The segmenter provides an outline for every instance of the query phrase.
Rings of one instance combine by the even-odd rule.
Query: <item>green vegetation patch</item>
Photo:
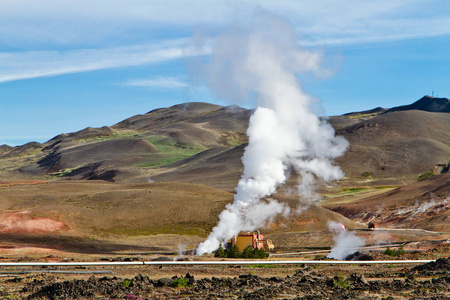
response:
[[[344,188],[341,193],[341,194],[354,193],[365,191],[369,190],[366,188],[352,187],[350,188]]]
[[[172,286],[176,288],[182,288],[189,287],[192,285],[189,283],[189,279],[187,278],[180,277],[172,281]]]
[[[132,282],[131,280],[123,280],[122,284],[123,286],[128,288],[128,286],[129,288]]]
[[[86,143],[96,141],[104,141],[116,139],[124,139],[135,138],[139,138],[139,133],[135,131],[130,131],[126,130],[128,131],[116,131],[110,134],[103,134],[105,135],[100,134],[87,137],[79,138],[75,139],[81,143]]]
[[[389,248],[391,247],[387,247],[387,249],[382,253],[390,256],[398,256],[402,255],[406,253],[403,249],[403,246],[401,246],[397,249],[399,250],[393,250]]]
[[[143,136],[135,131],[119,131],[110,135],[98,136],[90,138],[80,139],[77,141],[82,142],[103,141],[117,139],[143,139],[151,143],[159,149],[159,152],[153,155],[146,161],[135,165],[135,167],[142,168],[148,168],[157,167],[172,163],[192,156],[208,149],[209,148],[193,145],[180,145],[166,136],[161,136],[157,135],[153,136]],[[56,174],[55,176],[60,176]]]
[[[384,189],[389,189],[396,188],[396,186],[375,186],[375,189],[379,189],[377,190]]]
[[[239,132],[228,131],[223,133],[222,134],[221,142],[229,146],[236,147],[248,142],[248,138],[246,134]]]
[[[371,173],[369,172],[363,172],[361,175],[361,177],[369,179],[373,178]]]
[[[417,177],[417,181],[420,181],[425,179],[434,175],[434,174],[433,170],[431,170],[429,171],[421,174]]]
[[[373,113],[363,114],[352,115],[348,116],[348,118],[353,119],[370,119],[375,117],[381,114],[383,112],[377,112]]]
[[[258,248],[253,249],[252,247],[248,247],[241,252],[239,250],[237,246],[238,245],[234,245],[228,249],[224,249],[221,245],[215,252],[215,257],[228,258],[241,258],[254,259],[252,258],[260,259],[264,259],[268,257],[270,255],[263,249],[256,249]]]
[[[60,170],[56,172],[50,173],[46,175],[47,177],[54,178],[64,177],[69,175],[74,171],[80,168],[81,167],[76,167],[72,168],[68,168],[61,170]]]
[[[194,155],[209,149],[205,147],[180,145],[173,143],[168,143],[166,137],[154,136],[156,137],[147,138],[146,140],[156,146],[159,150],[159,152],[151,157],[148,161],[138,164],[137,167],[146,168],[157,167],[161,166],[184,159],[188,158]]]
[[[281,267],[279,265],[265,264],[259,264],[255,265],[252,265],[244,266],[244,268],[277,268]]]
[[[333,283],[335,287],[340,287],[346,289],[351,285],[340,275],[341,276],[335,276]]]

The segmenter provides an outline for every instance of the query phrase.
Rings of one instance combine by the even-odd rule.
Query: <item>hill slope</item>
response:
[[[65,241],[67,236],[96,239],[107,237],[121,236],[126,239],[138,236],[161,234],[196,235],[205,238],[217,223],[219,214],[233,198],[233,194],[228,192],[198,184],[169,182],[161,183],[129,184],[110,183],[99,181],[62,181],[62,182],[15,184],[11,182],[0,183],[2,190],[0,194],[0,235],[3,241],[16,241],[20,235],[23,243],[28,243],[42,235],[41,244],[51,235],[53,242],[57,240]],[[324,208],[312,205],[300,215],[292,215],[289,219],[279,218],[275,224],[264,232],[271,234],[278,234],[285,231],[324,230],[327,221],[332,220],[343,223],[350,227],[359,227],[356,223]],[[297,200],[294,198],[278,197],[295,207]]]
[[[418,228],[446,232],[450,232],[450,173],[445,173],[439,175],[433,176],[421,181],[400,187],[382,194],[368,197],[361,199],[356,202],[345,202],[325,206],[343,215],[355,221],[364,223],[373,222],[382,227]]]
[[[405,180],[410,181],[422,173],[433,170],[435,164],[446,163],[450,158],[450,113],[435,113],[413,110],[408,111],[401,111],[378,115],[369,119],[361,119],[346,126],[343,120],[344,116],[330,118],[331,125],[344,124],[344,126],[337,128],[337,133],[343,136],[350,142],[350,146],[344,156],[338,159],[338,163],[343,169],[347,177],[358,178],[363,181],[374,179],[384,179],[397,183]]]
[[[450,113],[450,100],[447,98],[440,98],[428,96],[425,96],[417,101],[409,105],[400,106],[392,108],[385,112],[388,113],[397,111],[414,110],[419,110],[431,112],[443,112]]]
[[[31,143],[18,147],[2,146],[0,154],[0,176],[42,179],[44,175],[48,178],[96,179],[125,182],[145,182],[149,180],[164,181],[168,180],[201,183],[233,191],[242,170],[241,159],[247,139],[245,134],[252,111],[235,106],[224,107],[205,103],[189,103],[154,110],[142,115],[133,116],[110,127],[88,128],[72,133],[59,135],[44,144]],[[400,184],[413,181],[420,174],[432,170],[436,164],[445,163],[450,159],[450,114],[409,109],[419,108],[429,108],[445,98],[431,98],[426,96],[409,106],[387,110],[380,108],[328,118],[336,131],[350,142],[350,147],[343,157],[337,160],[344,171],[348,185],[371,182],[375,184]]]
[[[111,127],[93,128],[87,128],[77,132],[58,135],[44,144],[32,143],[18,147],[2,146],[0,154],[0,176],[16,176],[40,178],[44,176],[57,177],[69,177],[75,179],[101,179],[111,181],[123,181],[146,182],[151,169],[187,158],[207,150],[220,151],[228,150],[247,141],[245,133],[251,111],[235,106],[224,107],[205,103],[187,103],[166,108],[154,110],[146,114],[132,117],[122,121]]]

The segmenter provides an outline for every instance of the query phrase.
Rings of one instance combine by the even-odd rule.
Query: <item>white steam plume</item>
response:
[[[177,256],[172,260],[176,261],[181,260],[184,258],[184,254],[186,250],[186,244],[178,244],[178,256]]]
[[[331,160],[343,154],[348,145],[346,140],[336,136],[332,127],[314,114],[311,108],[314,98],[306,94],[299,85],[296,75],[311,72],[317,76],[327,75],[320,67],[320,53],[300,49],[288,24],[279,18],[260,10],[255,15],[248,26],[233,29],[218,38],[217,42],[212,46],[211,60],[207,67],[205,74],[211,87],[219,96],[233,101],[255,99],[258,106],[251,118],[247,132],[249,143],[242,158],[244,169],[242,177],[238,184],[233,202],[219,216],[219,222],[205,242],[201,243],[197,249],[197,254],[211,253],[240,231],[254,230],[268,224],[279,214],[289,214],[289,207],[272,199],[265,198],[276,192],[277,188],[287,180],[293,170],[300,175],[298,190],[301,195],[310,199],[314,194],[314,185],[318,178],[325,181],[339,179],[343,174],[339,167],[333,165]]]
[[[365,241],[363,238],[356,236],[355,232],[350,232],[345,230],[345,226],[343,224],[332,221],[329,221],[328,224],[329,230],[334,233],[333,240],[334,240],[334,244],[330,252],[327,257],[332,258],[339,260],[344,260],[346,257],[355,252],[361,247],[365,245]]]

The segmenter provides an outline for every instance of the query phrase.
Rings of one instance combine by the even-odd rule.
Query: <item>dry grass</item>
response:
[[[71,238],[92,239],[92,242],[103,240],[122,244],[138,238],[174,234],[182,236],[190,236],[195,240],[204,239],[217,223],[219,214],[233,198],[233,194],[228,192],[198,184],[165,182],[166,183],[124,184],[89,181],[57,181],[38,184],[4,185],[0,193],[1,201],[0,210],[5,211],[19,212],[28,211],[33,218],[48,218],[65,224],[64,230],[54,233],[65,237],[61,242]],[[316,206],[310,206],[310,208],[298,215],[293,214],[287,219],[279,217],[268,229],[260,228],[268,235],[284,232],[313,231],[324,231],[328,220],[341,221],[349,227],[358,227],[358,225],[335,213]],[[293,207],[297,205],[298,199],[280,194],[277,198]],[[277,242],[275,234],[273,242],[283,244],[282,238]],[[166,247],[176,250],[177,244]],[[145,246],[146,241],[142,240],[140,246]],[[26,235],[22,240],[31,240]],[[315,240],[315,244],[323,243],[319,240]],[[96,244],[96,248],[101,248],[101,244]],[[7,233],[14,234],[14,229]],[[36,233],[37,238],[41,234]],[[18,234],[22,234],[19,229]]]

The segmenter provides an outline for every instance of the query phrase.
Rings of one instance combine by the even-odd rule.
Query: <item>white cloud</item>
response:
[[[90,71],[103,69],[159,63],[184,57],[187,55],[183,50],[184,40],[165,41],[155,45],[123,47],[102,49],[87,49],[63,51],[37,51],[0,53],[0,82],[4,82],[16,80],[59,75],[64,74]],[[196,55],[194,52],[189,55]]]
[[[245,0],[237,2],[222,0],[213,1],[197,0],[159,1],[153,0],[130,0],[125,2],[118,0],[67,0],[63,1],[53,0],[40,1],[30,0],[0,0],[0,40],[7,39],[12,43],[27,40],[38,40],[77,44],[79,39],[102,39],[102,36],[127,39],[122,34],[137,34],[143,38],[149,34],[166,29],[191,30],[199,25],[209,28],[246,19],[252,14],[255,7],[260,6],[271,12],[279,14],[288,19],[308,43],[320,44],[338,42],[338,43],[371,41],[385,37],[392,39],[399,38],[436,36],[450,33],[448,10],[442,9],[446,1],[430,0],[341,0],[296,1],[290,0]],[[133,29],[139,28],[140,33],[133,33]]]
[[[136,79],[127,81],[122,85],[132,86],[143,87],[166,88],[185,88],[189,86],[186,82],[179,80],[181,79],[170,77],[154,77],[156,78],[148,79]]]
[[[32,0],[0,0],[0,49],[10,49],[0,53],[0,82],[89,71],[110,68],[154,64],[197,54],[183,53],[183,38],[189,37],[196,28],[203,28],[212,32],[226,24],[248,20],[254,9],[258,6],[287,18],[293,25],[299,43],[310,46],[359,44],[437,36],[450,34],[450,16],[440,0],[359,0],[341,0],[296,1],[246,0],[236,2],[225,0],[210,1],[202,0],[181,0],[177,1],[135,0],[124,1],[114,0],[67,0],[63,1],[55,0],[38,1]],[[159,82],[147,82],[148,85],[176,84]],[[174,39],[161,42],[161,37]]]

